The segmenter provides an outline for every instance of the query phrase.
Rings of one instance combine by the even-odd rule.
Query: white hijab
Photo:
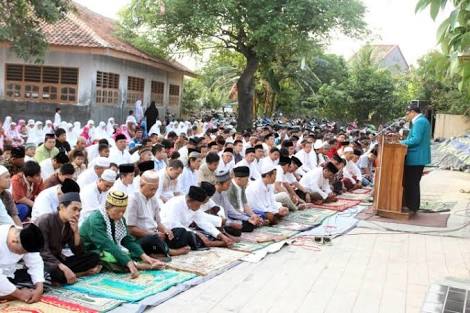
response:
[[[31,132],[31,136],[29,137],[28,138],[28,142],[34,143],[37,145],[43,142],[44,138],[44,132],[43,125],[41,121],[37,121]]]
[[[102,139],[107,138],[109,137],[107,131],[106,123],[104,121],[100,121],[100,122],[97,128],[95,129],[93,138],[92,139],[93,141]]]
[[[12,117],[10,116],[6,116],[3,123],[3,130],[6,132],[10,131],[10,126],[12,121]]]
[[[109,117],[106,127],[106,129],[108,137],[111,137],[114,133],[114,129],[115,121],[113,117],[111,117],[110,119]]]
[[[44,129],[44,134],[49,134],[54,133],[53,126],[53,124],[51,120],[46,120],[45,125],[46,125]]]

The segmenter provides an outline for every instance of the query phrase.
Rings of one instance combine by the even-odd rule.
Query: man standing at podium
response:
[[[424,166],[430,163],[431,159],[430,143],[431,137],[431,127],[428,120],[421,112],[420,107],[414,104],[410,104],[406,110],[406,119],[410,124],[410,130],[406,139],[400,142],[408,147],[408,149],[405,161],[403,184],[404,194],[403,196],[405,207],[408,208],[411,214],[415,214],[418,210],[420,206],[420,182],[423,172]]]

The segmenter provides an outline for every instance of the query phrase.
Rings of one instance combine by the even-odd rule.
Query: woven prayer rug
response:
[[[242,241],[235,243],[230,249],[238,251],[247,252],[252,252],[263,248],[271,244],[273,242],[266,242],[260,243],[245,241]]]
[[[72,312],[77,313],[97,313],[97,311],[66,301],[57,298],[44,295],[39,302],[31,304],[26,304],[20,301],[11,301],[0,303],[0,312],[5,313],[68,313]]]
[[[315,205],[314,204],[315,208],[327,209],[341,212],[357,205],[362,201],[358,200],[354,200],[344,199],[338,198],[338,201],[329,203],[325,203],[320,205]]]
[[[96,297],[91,295],[70,290],[63,288],[53,288],[47,292],[48,299],[56,299],[59,301],[65,301],[88,308],[97,312],[106,312],[111,310],[117,307],[124,302],[119,300],[108,298]]]
[[[360,188],[362,189],[358,189],[350,191],[351,193],[356,194],[368,194],[373,190],[369,188]]]
[[[256,234],[256,233],[272,235],[274,239],[274,241],[279,241],[284,240],[293,236],[297,234],[299,232],[297,231],[279,228],[269,227],[260,227],[262,228],[258,228],[252,232]]]
[[[252,232],[246,233],[248,232],[244,232],[240,237],[242,241],[245,241],[255,243],[261,243],[272,242],[280,239],[273,235],[268,233]]]
[[[277,225],[275,227],[301,231],[312,227],[321,224],[323,220],[336,213],[330,210],[322,209],[308,209],[300,211],[292,212],[287,216]],[[301,225],[305,225],[306,228],[300,229]],[[298,224],[298,226],[295,225]]]
[[[189,273],[180,272],[168,270],[162,270],[160,271],[141,271],[138,278],[132,279],[129,274],[113,273],[107,272],[82,278],[76,283],[72,285],[66,285],[66,289],[75,291],[95,296],[115,299],[125,301],[134,302],[155,294],[166,290],[175,285],[193,278],[197,275]]]
[[[348,193],[344,193],[340,195],[338,195],[338,199],[356,200],[364,201],[365,200],[369,198],[371,196],[368,194],[360,194]]]
[[[244,252],[223,248],[211,248],[207,250],[192,251],[188,254],[173,257],[171,262],[167,264],[168,267],[176,270],[180,270],[205,276],[212,272],[229,266],[236,262],[247,254]]]

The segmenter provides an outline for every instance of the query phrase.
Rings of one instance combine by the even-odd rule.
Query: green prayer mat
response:
[[[445,202],[425,201],[421,201],[419,212],[430,213],[448,212],[453,208],[454,208],[457,203],[458,202]]]
[[[83,293],[77,292],[63,288],[54,288],[47,292],[47,296],[66,302],[72,303],[93,310],[97,312],[106,312],[111,310],[117,307],[124,302],[119,300],[108,298],[102,298],[93,296]]]
[[[75,284],[65,286],[66,289],[90,295],[132,302],[138,301],[150,296],[166,290],[175,285],[193,278],[197,275],[189,273],[167,270],[140,271],[139,278],[132,279],[129,274],[113,273],[108,272],[82,278]]]
[[[286,229],[270,227],[262,227],[257,229],[252,233],[259,234],[265,234],[273,236],[273,240],[276,241],[280,241],[291,237],[298,233],[298,231],[295,231]]]
[[[315,226],[321,224],[323,220],[332,215],[336,214],[336,213],[326,209],[308,209],[306,210],[293,212],[286,216],[280,224],[282,225],[282,222],[292,222],[311,226]]]

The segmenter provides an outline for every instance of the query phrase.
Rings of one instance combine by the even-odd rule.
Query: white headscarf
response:
[[[95,129],[93,138],[92,139],[93,141],[102,139],[107,138],[109,137],[107,131],[106,127],[106,123],[104,121],[100,121],[100,122],[97,128]]]
[[[53,124],[51,120],[46,120],[44,130],[44,134],[49,134],[54,133],[53,126]]]
[[[32,135],[28,136],[28,142],[34,143],[37,145],[43,142],[44,138],[44,132],[43,125],[41,121],[37,121],[35,124],[34,128],[31,130],[31,134]]]
[[[5,132],[8,132],[10,130],[10,126],[12,121],[12,117],[10,116],[6,116],[3,123],[3,128]]]
[[[95,129],[94,125],[94,121],[93,120],[89,120],[86,125],[90,128],[89,129],[88,133],[90,137],[90,138],[94,138],[94,134],[96,129]]]
[[[72,146],[74,146],[78,137],[77,137],[74,132],[74,127],[72,123],[67,123],[65,130],[66,130],[66,134],[68,143]]]
[[[109,137],[111,137],[114,133],[114,129],[115,121],[113,117],[110,117],[108,120],[108,122],[106,126],[106,130]]]

